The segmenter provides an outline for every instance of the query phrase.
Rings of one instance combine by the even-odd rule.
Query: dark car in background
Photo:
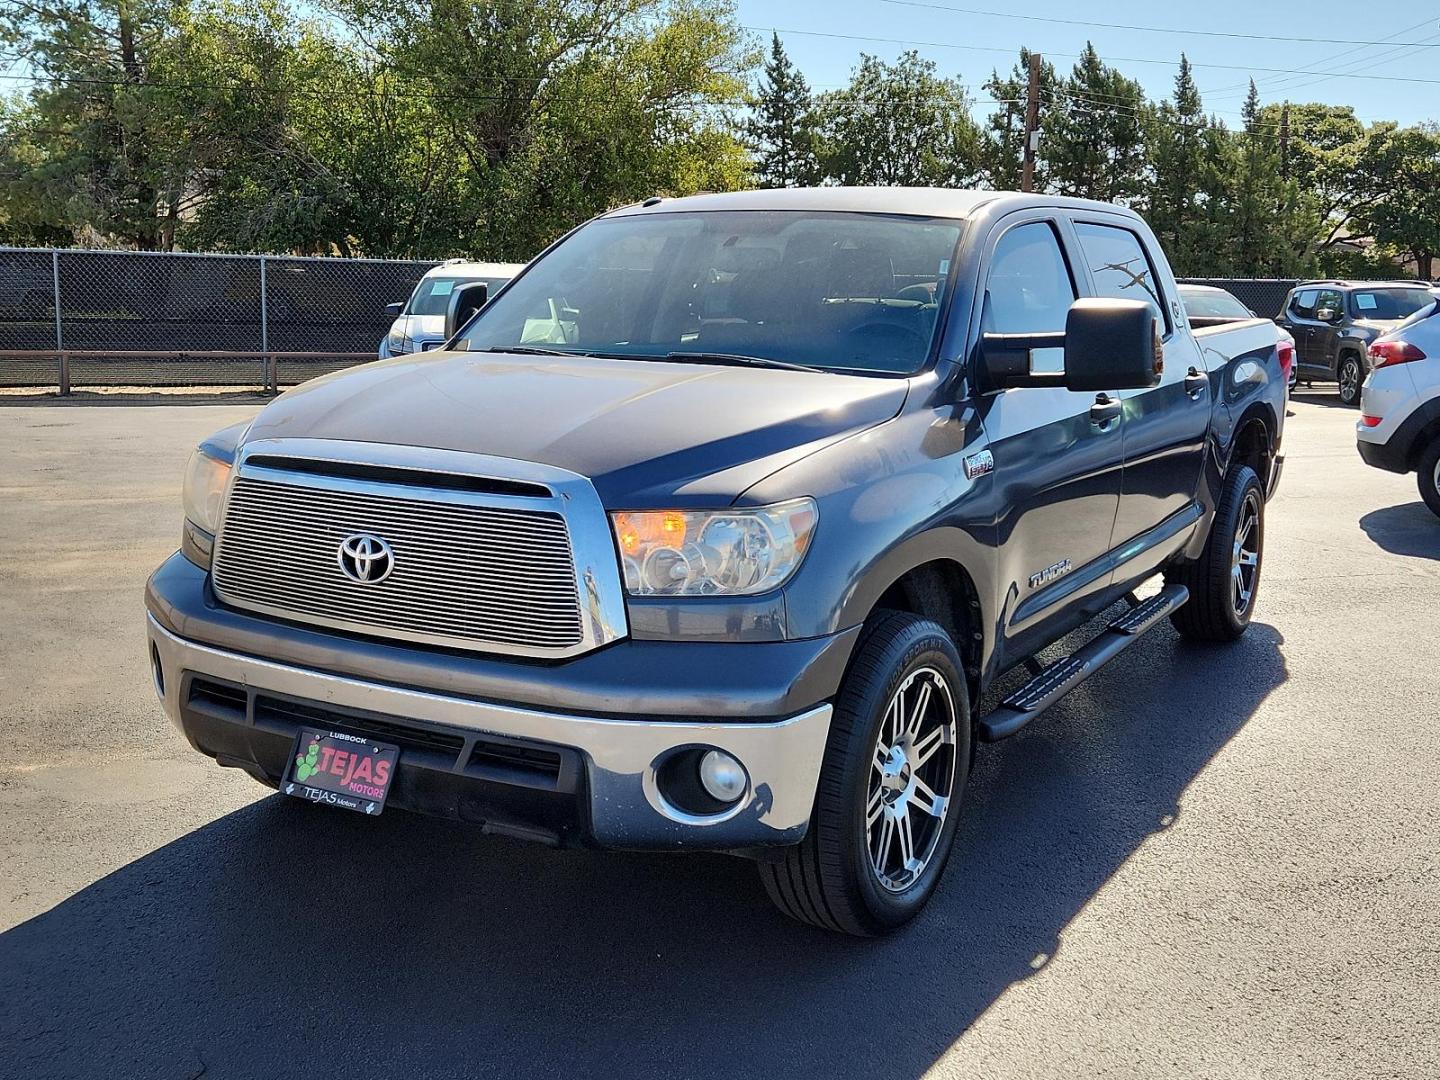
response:
[[[1370,344],[1435,299],[1425,283],[1403,281],[1373,282],[1325,280],[1304,282],[1292,290],[1277,321],[1296,341],[1299,378],[1309,384],[1320,380],[1337,382],[1341,401],[1347,405],[1359,405],[1362,385],[1370,369],[1368,354]]]

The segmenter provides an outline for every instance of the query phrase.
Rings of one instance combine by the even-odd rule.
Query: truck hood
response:
[[[644,361],[436,352],[372,363],[312,381],[277,398],[254,419],[245,442],[274,438],[317,438],[438,448],[542,462],[592,478],[604,502],[611,506],[704,505],[736,498],[760,479],[823,446],[897,415],[909,386],[904,379]]]

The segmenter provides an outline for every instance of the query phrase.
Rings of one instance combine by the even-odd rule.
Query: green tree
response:
[[[786,53],[778,35],[774,34],[753,107],[753,115],[745,122],[744,128],[755,162],[755,176],[761,187],[787,187],[812,183],[817,176],[816,143],[812,112],[814,103],[807,82]]]
[[[1179,274],[1200,274],[1213,258],[1209,222],[1201,188],[1210,162],[1209,122],[1203,113],[1201,100],[1188,59],[1183,54],[1172,100],[1160,103],[1149,123],[1149,153],[1154,176],[1146,201],[1148,220]]]
[[[1145,129],[1146,103],[1142,85],[1103,63],[1093,45],[1088,43],[1070,76],[1058,84],[1043,115],[1042,143],[1050,188],[1060,194],[1126,204],[1144,192],[1147,170]]]
[[[741,95],[752,60],[728,0],[427,0],[418,7],[408,0],[332,0],[333,10],[367,46],[371,62],[428,94],[437,126],[452,139],[467,173],[465,196],[456,211],[464,247],[492,258],[527,258],[569,227],[611,206],[655,193],[682,194],[702,188],[733,188],[747,182],[746,156],[723,106]]]
[[[1420,277],[1433,281],[1436,257],[1440,255],[1440,127],[1430,124],[1402,129],[1387,124],[1372,132],[1358,163],[1356,184],[1368,197],[1352,217],[1357,231],[1373,240],[1382,253],[1392,253],[1415,263]]]
[[[176,75],[173,60],[186,12],[167,0],[8,0],[0,5],[0,47],[10,58],[24,58],[38,83],[29,105],[31,123],[24,137],[37,157],[31,168],[9,178],[6,185],[17,202],[41,214],[36,226],[148,247],[168,247],[179,218],[178,202],[189,179],[184,99],[187,88],[168,84]]]
[[[971,101],[958,81],[940,76],[936,64],[911,51],[903,54],[893,65],[864,53],[847,87],[822,95],[816,105],[821,133],[820,163],[823,174],[837,183],[859,185],[912,185],[954,187],[973,185],[979,175],[981,133],[970,115]]]

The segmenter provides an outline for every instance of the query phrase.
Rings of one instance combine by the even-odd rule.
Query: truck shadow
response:
[[[1370,539],[1385,551],[1402,556],[1440,560],[1440,521],[1423,502],[1417,502],[1392,506],[1372,511],[1361,518],[1360,525]]]
[[[1063,951],[1066,927],[1141,844],[1174,825],[1187,787],[1287,676],[1279,632],[1258,624],[1242,642],[1223,648],[1189,647],[1164,628],[1007,744],[981,749],[948,877],[928,912],[910,929],[881,942],[843,939],[790,923],[769,908],[750,866],[724,856],[671,857],[548,851],[484,837],[472,828],[392,813],[373,821],[272,796],[225,816],[116,871],[0,937],[0,1034],[13,1076],[282,1076],[319,1071],[328,1076],[837,1076],[921,1077],[1009,986],[1032,977]]]

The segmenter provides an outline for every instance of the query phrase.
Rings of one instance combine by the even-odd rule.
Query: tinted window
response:
[[[1319,294],[1319,289],[1307,289],[1296,293],[1290,305],[1292,311],[1297,315],[1303,318],[1313,318]]]
[[[1198,289],[1191,289],[1181,286],[1178,290],[1188,316],[1197,317],[1251,319],[1251,313],[1235,296],[1222,290]]]
[[[1328,310],[1336,315],[1344,315],[1344,297],[1338,290],[1322,290],[1316,303],[1317,311],[1317,317],[1320,312]]]
[[[1434,298],[1427,289],[1366,289],[1352,292],[1352,312],[1354,317],[1364,319],[1395,320],[1407,318],[1430,303]]]
[[[994,252],[988,284],[990,325],[986,329],[1000,333],[1064,332],[1068,312],[1077,295],[1053,227],[1047,224],[1035,223],[1015,227],[1003,235]]]
[[[633,359],[664,359],[669,352],[741,354],[819,368],[880,373],[911,373],[926,364],[945,300],[945,285],[962,226],[956,220],[855,213],[725,211],[648,213],[601,219],[583,227],[533,266],[470,324],[459,345],[476,351],[523,345]]]
[[[410,315],[445,315],[451,296],[457,286],[483,280],[487,286],[489,295],[493,296],[508,279],[467,277],[437,277],[422,279],[408,303],[404,313]]]
[[[1143,301],[1149,303],[1163,326],[1169,325],[1160,296],[1160,286],[1153,268],[1137,235],[1127,229],[1081,222],[1075,225],[1095,282],[1097,294],[1102,297]]]
[[[1417,310],[1405,319],[1397,329],[1406,328],[1424,320],[1433,317],[1440,312],[1440,300],[1432,294],[1428,303]]]
[[[1044,223],[1032,223],[1013,228],[1004,234],[995,248],[988,280],[987,331],[1003,333],[1040,333],[1064,331],[1069,310],[1077,296],[1073,281],[1053,227]],[[1063,349],[1033,350],[1031,357],[1031,370],[1036,373],[1063,372]]]

